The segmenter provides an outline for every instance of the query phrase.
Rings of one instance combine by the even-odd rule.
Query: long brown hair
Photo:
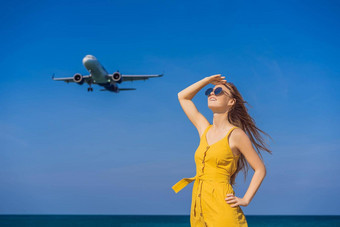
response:
[[[268,136],[272,139],[269,134],[266,133],[257,127],[256,128],[255,120],[249,115],[248,110],[245,105],[245,103],[251,107],[252,107],[249,103],[245,101],[236,87],[233,83],[227,81],[227,84],[224,84],[229,90],[231,93],[231,98],[235,98],[236,102],[230,109],[228,115],[228,121],[232,124],[244,130],[244,131],[248,136],[260,157],[263,159],[260,150],[264,150],[271,154],[273,152],[267,148],[265,143],[262,137],[259,132],[261,132]],[[235,185],[235,180],[237,175],[240,170],[244,170],[244,181],[249,170],[249,165],[242,153],[241,154],[238,161],[237,169],[231,177],[231,185]]]

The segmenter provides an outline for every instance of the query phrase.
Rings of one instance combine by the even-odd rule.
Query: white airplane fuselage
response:
[[[96,84],[104,88],[99,91],[108,91],[117,93],[123,91],[136,90],[136,88],[119,88],[118,85],[125,81],[146,80],[150,78],[159,77],[163,76],[163,74],[143,75],[125,75],[127,74],[122,75],[118,70],[110,75],[108,72],[100,63],[95,56],[91,55],[86,55],[82,60],[83,65],[88,71],[91,75],[83,75],[79,73],[75,73],[72,77],[66,77],[54,78],[53,74],[52,79],[56,81],[73,82],[82,85],[85,83],[89,84],[88,91],[93,91],[92,84]]]
[[[91,75],[93,79],[93,83],[107,83],[111,81],[110,78],[106,77],[108,76],[108,72],[106,70],[93,55],[86,55],[83,59],[82,61],[84,66],[89,72]]]

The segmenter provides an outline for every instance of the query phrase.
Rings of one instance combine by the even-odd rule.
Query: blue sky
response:
[[[193,83],[209,75],[221,73],[237,86],[246,101],[250,104],[249,111],[259,128],[270,134],[274,141],[265,138],[274,154],[262,153],[268,174],[249,206],[242,208],[245,214],[339,214],[339,125],[339,51],[339,15],[340,4],[336,1],[284,1],[280,2],[266,1],[212,1],[206,2],[186,1],[11,1],[2,4],[0,31],[1,48],[0,119],[0,214],[189,214],[192,183],[176,195],[171,188],[179,179],[195,176],[194,153],[199,143],[199,134],[181,109],[177,99],[177,93]],[[118,70],[125,74],[148,74],[165,73],[164,77],[141,81],[121,83],[120,87],[133,87],[138,90],[118,93],[99,92],[99,87],[94,85],[94,92],[87,93],[87,86],[54,81],[50,77],[54,72],[57,77],[72,76],[77,72],[87,74],[81,60],[87,54],[92,54],[111,72]],[[193,100],[199,110],[212,124],[212,113],[208,107],[204,92],[208,86],[199,92]],[[253,174],[251,168],[245,182],[242,173],[237,177],[236,196],[243,197]]]

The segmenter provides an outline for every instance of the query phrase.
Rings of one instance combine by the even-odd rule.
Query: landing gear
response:
[[[93,89],[92,86],[91,88],[92,82],[93,81],[89,81],[88,83],[89,85],[88,92],[91,91],[92,93]]]

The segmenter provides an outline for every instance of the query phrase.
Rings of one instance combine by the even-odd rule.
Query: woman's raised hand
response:
[[[206,77],[209,83],[214,84],[212,85],[225,84],[228,82],[225,80],[225,76],[221,76],[221,74],[217,74],[210,76]]]

